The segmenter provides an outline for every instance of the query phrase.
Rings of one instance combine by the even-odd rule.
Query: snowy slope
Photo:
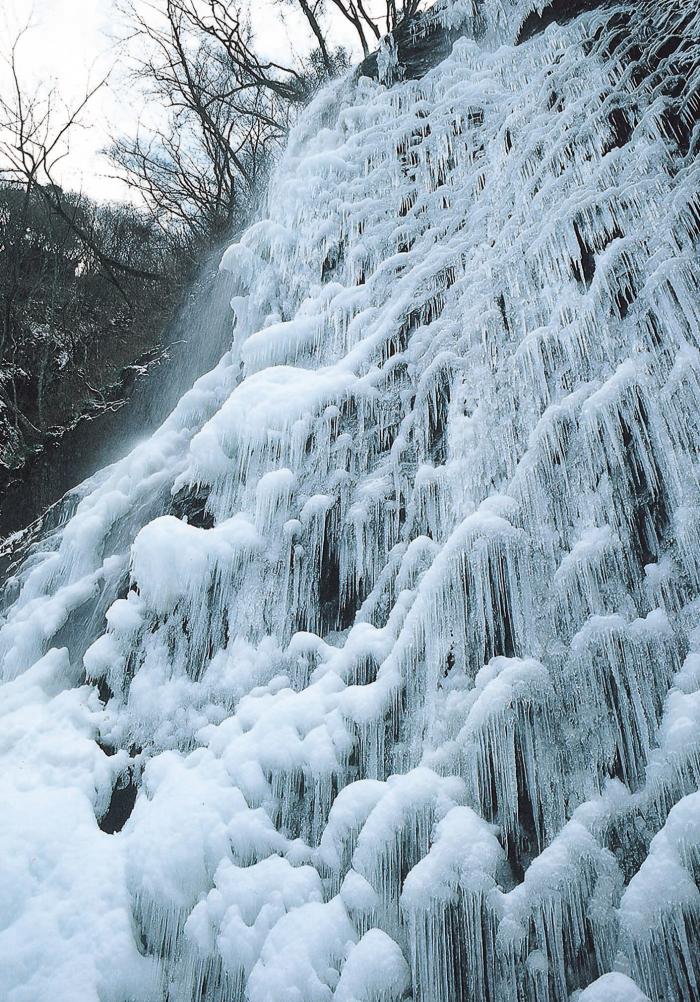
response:
[[[270,188],[267,212],[222,259],[238,283],[232,351],[186,395],[156,435],[84,485],[65,508],[65,523],[37,544],[8,583],[0,636],[4,684],[0,691],[0,998],[9,1002],[393,1002],[644,1002],[700,998],[700,493],[699,55],[700,14],[693,3],[609,5],[547,29],[514,46],[533,3],[459,1],[433,9],[432,17],[464,32],[451,54],[420,80],[405,81],[390,45],[379,54],[380,80],[346,80],[319,94],[296,129]]]

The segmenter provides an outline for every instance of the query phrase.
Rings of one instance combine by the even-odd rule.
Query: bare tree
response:
[[[81,242],[86,252],[94,256],[109,279],[128,302],[128,294],[122,280],[124,276],[143,279],[160,280],[158,274],[137,269],[126,261],[106,253],[99,245],[89,227],[81,218],[75,207],[66,205],[61,188],[56,181],[56,170],[68,154],[71,135],[80,126],[83,113],[97,92],[106,84],[107,78],[103,77],[93,84],[88,83],[81,98],[71,107],[60,103],[54,87],[29,89],[21,82],[18,55],[19,46],[29,29],[25,28],[16,36],[6,61],[11,83],[8,95],[0,94],[0,182],[18,187],[24,191],[27,210],[33,195],[38,194]]]
[[[319,18],[321,0],[277,0],[281,3],[301,7],[313,37],[313,52],[305,59],[282,63],[261,55],[255,43],[246,4],[216,0],[121,0],[121,10],[128,28],[125,43],[134,67],[134,78],[145,91],[154,111],[133,134],[116,136],[109,151],[120,178],[137,189],[155,219],[165,230],[187,241],[195,258],[204,244],[217,242],[247,217],[276,151],[280,148],[295,113],[318,85],[347,65],[345,52],[327,41]]]
[[[321,23],[321,18],[323,14],[323,0],[281,0],[289,6],[299,6],[310,28],[316,42],[325,72],[329,77],[334,71],[334,60],[331,54]]]
[[[109,152],[121,178],[137,189],[155,219],[167,230],[185,236],[195,254],[203,244],[221,239],[247,213],[273,150],[279,146],[289,123],[290,108],[305,97],[307,82],[299,70],[260,59],[253,49],[250,28],[240,10],[214,0],[203,3],[193,0],[125,0],[121,7],[129,26],[128,42],[134,63],[134,77],[142,84],[157,111],[148,125],[142,123],[134,134],[115,137]]]
[[[422,0],[382,0],[381,4],[376,4],[369,0],[318,0],[309,4],[308,0],[290,0],[299,6],[314,30],[314,25],[320,25],[321,18],[334,11],[352,25],[360,42],[364,56],[368,55],[371,44],[376,44],[384,33],[391,33],[403,20],[414,16],[420,8]]]
[[[292,103],[304,100],[308,93],[308,82],[302,69],[260,57],[254,48],[250,21],[245,7],[220,0],[165,0],[166,12],[170,22],[176,19],[211,39],[216,47],[222,47],[228,57],[233,78],[240,91],[255,89],[274,94],[279,98]]]
[[[0,429],[6,438],[8,413],[15,429],[15,441],[38,440],[45,422],[46,387],[59,368],[59,356],[77,367],[79,356],[100,349],[86,344],[86,333],[104,326],[106,315],[128,326],[135,313],[131,305],[143,298],[144,287],[163,282],[168,263],[162,247],[136,209],[103,207],[80,193],[65,191],[58,182],[74,131],[81,128],[86,110],[106,79],[88,85],[73,106],[65,105],[51,86],[28,87],[23,81],[20,66],[20,51],[28,29],[18,33],[7,55],[0,90]],[[0,441],[0,462],[5,456],[7,441]]]

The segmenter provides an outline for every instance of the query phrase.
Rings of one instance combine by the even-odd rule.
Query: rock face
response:
[[[451,51],[425,72],[406,72],[401,45],[384,42],[374,79],[342,80],[318,96],[294,132],[270,188],[267,212],[222,258],[235,283],[233,348],[184,396],[162,428],[125,458],[88,481],[8,581],[2,627],[1,752],[0,997],[11,1002],[330,1002],[644,1002],[685,1002],[700,996],[700,426],[698,12],[686,3],[612,4],[547,25],[531,3],[494,2],[433,7],[425,31],[459,33]]]
[[[67,492],[104,465],[122,457],[127,446],[155,430],[167,416],[184,389],[189,388],[196,377],[214,365],[230,341],[230,312],[227,276],[217,270],[221,249],[208,256],[186,297],[167,324],[149,331],[149,349],[127,355],[128,365],[111,351],[110,339],[103,339],[101,358],[93,359],[91,373],[73,368],[61,383],[61,396],[55,405],[59,421],[40,434],[32,451],[25,452],[24,461],[5,463],[0,455],[0,564],[13,549],[14,535],[39,518]],[[138,339],[140,326],[134,324],[133,338]]]
[[[397,62],[401,69],[401,78],[405,80],[414,80],[422,78],[429,70],[437,65],[450,54],[455,41],[463,35],[462,21],[455,19],[453,23],[445,23],[440,19],[427,13],[419,13],[412,17],[402,20],[391,35],[387,37],[379,50],[366,57],[356,70],[356,78],[367,77],[377,80],[380,75],[381,53],[388,43],[395,52]]]

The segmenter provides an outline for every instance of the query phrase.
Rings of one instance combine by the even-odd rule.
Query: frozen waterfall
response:
[[[57,525],[26,549],[7,581],[0,633],[0,1000],[11,1002],[687,1002],[700,999],[700,14],[695,0],[545,4],[532,0],[438,0],[414,31],[455,34],[453,50],[419,79],[404,71],[397,46],[383,43],[376,80],[356,75],[320,92],[296,127],[271,184],[265,211],[221,260],[234,284],[232,349],[182,399],[156,434],[65,498]]]

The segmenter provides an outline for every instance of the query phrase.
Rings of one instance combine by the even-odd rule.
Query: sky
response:
[[[27,86],[54,84],[62,100],[71,106],[84,95],[88,82],[96,82],[111,71],[110,81],[92,99],[83,116],[83,128],[73,132],[68,156],[62,166],[60,183],[98,198],[120,200],[127,196],[125,184],[109,177],[110,165],[101,152],[115,133],[133,131],[143,108],[143,102],[136,89],[125,81],[124,60],[116,46],[122,24],[115,0],[0,0],[0,55],[5,57],[18,28],[30,21],[31,26],[18,51],[20,73]],[[291,51],[304,52],[307,34],[301,15],[282,9],[270,0],[252,0],[254,23],[259,44],[272,56],[288,62]],[[354,40],[340,23],[334,26],[335,37],[347,45],[354,45]]]
[[[4,57],[18,29],[29,21],[31,26],[18,48],[18,65],[24,87],[54,83],[63,102],[70,106],[80,100],[89,82],[96,82],[111,69],[117,60],[113,35],[118,27],[115,6],[110,0],[0,0],[0,49]],[[114,86],[108,85],[96,95],[83,116],[84,127],[72,132],[69,157],[63,165],[61,182],[100,198],[121,198],[124,193],[122,183],[108,180],[109,166],[100,154],[112,131],[128,128],[139,112],[122,95],[118,98]]]

